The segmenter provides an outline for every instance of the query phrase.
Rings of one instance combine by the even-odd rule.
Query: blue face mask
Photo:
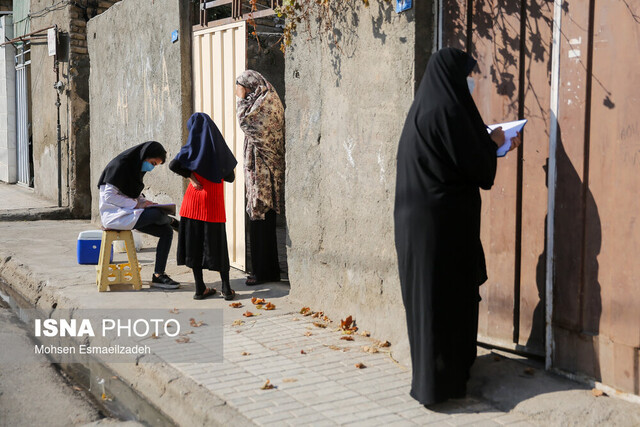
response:
[[[149,162],[147,161],[143,161],[141,169],[142,172],[149,172],[153,170],[155,166]]]

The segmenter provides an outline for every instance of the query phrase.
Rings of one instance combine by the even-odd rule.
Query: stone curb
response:
[[[19,221],[53,220],[72,219],[73,217],[69,208],[65,207],[56,207],[52,208],[40,208],[14,209],[4,210],[0,211],[0,222]]]
[[[115,374],[139,395],[179,425],[202,426],[229,426],[250,426],[255,424],[229,405],[222,399],[166,363],[144,364],[105,363],[104,365]],[[50,289],[48,280],[43,280],[35,276],[28,265],[22,263],[6,252],[0,250],[0,277],[8,283],[11,288],[36,307],[44,312],[49,312],[55,308],[76,309],[72,302],[58,291]]]

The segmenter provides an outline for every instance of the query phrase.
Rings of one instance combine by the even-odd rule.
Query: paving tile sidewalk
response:
[[[242,272],[232,271],[232,285],[244,307],[236,309],[220,298],[198,301],[192,300],[193,284],[189,270],[175,265],[175,257],[170,258],[169,273],[184,284],[183,289],[165,292],[146,288],[142,291],[96,293],[94,266],[78,266],[75,261],[75,239],[79,231],[94,227],[86,221],[39,221],[35,222],[0,222],[0,275],[12,280],[15,288],[40,306],[50,308],[55,303],[58,308],[220,308],[224,310],[224,363],[168,363],[151,369],[140,366],[118,366],[119,374],[159,407],[175,406],[174,420],[187,424],[182,417],[200,407],[206,416],[209,401],[211,417],[198,424],[237,425],[251,423],[262,425],[494,425],[640,425],[640,406],[608,397],[593,397],[589,387],[543,372],[534,362],[504,357],[481,349],[470,381],[470,397],[427,410],[409,397],[410,372],[393,360],[393,344],[374,353],[363,352],[363,346],[375,346],[375,339],[356,334],[353,341],[340,340],[343,334],[336,330],[340,318],[325,328],[314,326],[316,319],[299,315],[300,303],[289,301],[287,284],[269,284],[252,288],[244,286]],[[255,310],[250,301],[251,296],[263,297],[276,304],[274,311]],[[150,277],[154,253],[146,250],[139,254],[143,269],[143,279]],[[210,283],[220,280],[215,273],[207,273],[205,278]],[[267,379],[277,387],[271,390],[260,389]],[[241,316],[248,309],[261,315],[249,318]],[[367,368],[357,369],[356,363],[363,363]],[[189,347],[174,343],[183,351]],[[233,325],[240,319],[244,324]]]

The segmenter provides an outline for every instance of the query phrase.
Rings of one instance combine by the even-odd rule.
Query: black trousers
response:
[[[134,229],[139,231],[159,238],[156,251],[155,273],[160,274],[165,273],[166,266],[171,246],[173,235],[173,230],[170,225],[171,219],[165,212],[158,208],[146,208],[136,222]]]
[[[280,268],[278,255],[276,231],[276,212],[271,210],[265,214],[265,220],[250,220],[250,245],[253,275],[260,281],[280,281]]]

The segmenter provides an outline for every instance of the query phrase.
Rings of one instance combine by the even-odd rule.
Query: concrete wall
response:
[[[58,201],[58,170],[61,169],[61,206],[67,206],[76,217],[87,217],[90,211],[89,164],[89,62],[86,37],[86,21],[93,16],[103,12],[117,0],[107,0],[89,4],[85,1],[59,5],[55,8],[46,10],[52,3],[48,0],[31,0],[31,12],[35,12],[30,23],[32,29],[39,30],[54,25],[58,25],[58,40],[59,80],[64,84],[60,94],[60,118],[61,134],[59,143],[57,132],[57,94],[54,88],[56,77],[54,70],[54,57],[48,55],[47,41],[34,41],[31,45],[30,81],[31,85],[31,121],[33,145],[34,187],[37,194],[46,199]],[[58,165],[58,151],[60,145],[61,161]]]
[[[15,71],[14,60],[15,50],[11,44],[0,47],[0,181],[11,183],[16,183],[17,177],[16,130],[15,101]],[[0,18],[0,37],[2,40],[11,39],[13,35],[13,27],[11,15]]]
[[[397,144],[423,65],[432,47],[432,37],[415,27],[432,28],[432,2],[422,2],[422,9],[396,14],[391,3],[376,0],[367,8],[359,6],[342,6],[333,32],[340,47],[327,44],[327,36],[309,38],[303,26],[286,56],[286,162],[286,203],[289,237],[288,258],[292,297],[315,310],[324,310],[334,320],[353,314],[361,329],[370,330],[375,337],[392,341],[394,357],[409,362],[404,309],[401,298],[393,231],[393,212]]]
[[[178,0],[124,0],[110,8],[107,12],[89,21],[87,28],[91,69],[89,82],[91,111],[91,171],[92,217],[96,221],[98,214],[98,195],[97,182],[102,171],[110,160],[125,149],[149,140],[157,140],[165,146],[169,160],[177,153],[187,137],[186,124],[192,109],[191,78],[191,29],[189,19],[189,2]],[[169,170],[166,164],[157,168],[146,176],[144,193],[147,197],[159,202],[180,202],[183,194],[183,180]],[[171,32],[179,29],[179,41],[171,43]]]

